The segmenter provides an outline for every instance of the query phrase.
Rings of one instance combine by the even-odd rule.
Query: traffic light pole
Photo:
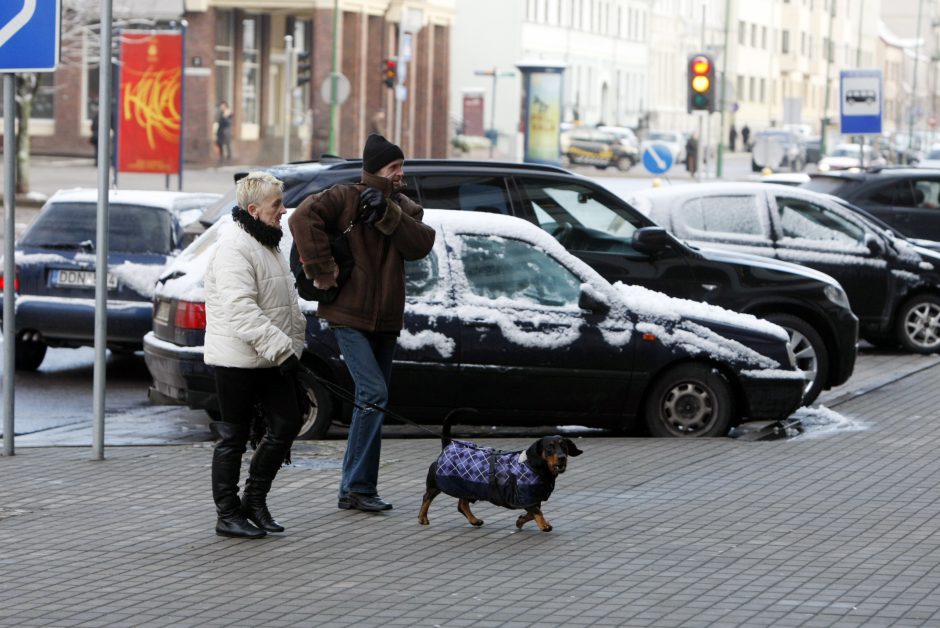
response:
[[[719,89],[720,91],[719,103],[720,107],[719,114],[719,134],[717,150],[716,171],[716,178],[721,179],[723,175],[723,160],[725,129],[726,93],[725,84],[727,79],[728,53],[728,48],[730,21],[731,0],[726,0],[725,5],[725,16],[723,50],[721,62],[720,83]]]
[[[328,153],[336,155],[336,144],[338,108],[337,85],[338,79],[337,66],[338,48],[337,44],[339,17],[339,9],[338,0],[334,0],[332,43],[332,52],[330,102],[330,124],[328,146]]]
[[[283,94],[284,101],[283,112],[283,132],[284,134],[282,163],[289,163],[290,159],[290,140],[292,97],[294,90],[294,77],[295,59],[293,51],[293,37],[287,34],[284,39],[285,41],[285,70],[284,83],[286,87]]]

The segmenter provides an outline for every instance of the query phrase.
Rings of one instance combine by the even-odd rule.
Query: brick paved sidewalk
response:
[[[109,448],[106,462],[91,462],[88,448],[30,448],[0,462],[0,626],[410,625],[425,626],[621,625],[630,626],[940,626],[940,459],[938,366],[841,403],[833,409],[866,422],[868,430],[769,442],[587,438],[578,441],[585,454],[573,460],[544,511],[556,530],[514,529],[516,513],[479,503],[474,510],[487,524],[473,529],[456,511],[456,501],[441,495],[432,506],[430,528],[415,522],[427,466],[440,450],[436,439],[388,439],[383,443],[382,494],[397,506],[392,512],[373,515],[334,508],[342,441],[300,443],[295,451],[296,466],[283,469],[270,498],[271,509],[289,530],[255,542],[216,537],[209,487],[209,445]],[[524,448],[531,439],[486,439],[501,448]]]

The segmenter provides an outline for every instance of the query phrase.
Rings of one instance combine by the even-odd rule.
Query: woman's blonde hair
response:
[[[280,192],[283,191],[284,186],[283,182],[269,173],[261,171],[256,171],[250,173],[241,179],[236,183],[236,201],[239,207],[246,210],[250,204],[260,204],[271,194],[276,191]]]

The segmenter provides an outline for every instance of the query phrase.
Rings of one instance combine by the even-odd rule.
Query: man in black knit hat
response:
[[[435,237],[434,230],[422,222],[423,209],[401,192],[404,186],[404,155],[399,147],[378,134],[370,134],[364,147],[362,181],[356,184],[338,185],[306,198],[290,217],[289,224],[305,275],[317,288],[326,289],[336,286],[339,269],[328,244],[331,236],[345,231],[354,264],[353,271],[333,302],[318,304],[317,315],[329,323],[355,384],[355,397],[360,407],[354,408],[343,464],[342,478],[338,493],[338,508],[373,512],[391,509],[392,505],[379,497],[377,483],[384,413],[365,406],[364,401],[384,408],[387,404],[392,362],[398,336],[402,328],[405,299],[404,261],[421,259],[431,251]]]

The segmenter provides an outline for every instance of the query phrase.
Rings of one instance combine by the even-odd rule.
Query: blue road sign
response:
[[[54,71],[59,61],[61,0],[3,0],[0,4],[0,73],[43,72]]]
[[[840,72],[840,130],[842,134],[880,134],[882,130],[883,99],[882,94],[882,71],[875,69],[861,69],[859,70],[844,70]]]
[[[645,149],[642,158],[643,165],[651,174],[662,174],[669,170],[673,164],[673,156],[668,146],[660,142],[651,142]]]

